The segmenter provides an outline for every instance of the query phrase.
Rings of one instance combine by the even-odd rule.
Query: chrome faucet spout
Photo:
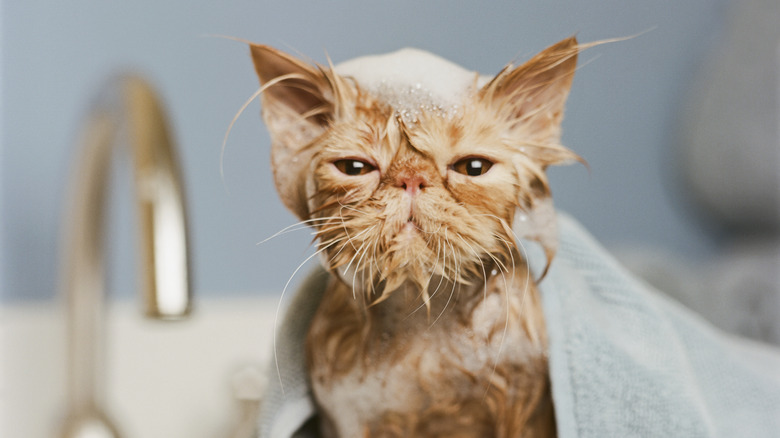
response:
[[[101,91],[88,116],[82,135],[83,144],[73,182],[63,255],[64,277],[62,282],[67,303],[68,372],[67,389],[68,412],[61,436],[69,438],[118,438],[119,433],[103,410],[104,378],[104,303],[105,297],[103,244],[107,189],[112,155],[120,139],[120,134],[124,134],[132,157],[140,230],[140,286],[143,291],[145,314],[150,317],[165,320],[174,320],[186,317],[191,311],[191,297],[186,217],[182,179],[176,154],[161,105],[154,91],[147,82],[137,76],[122,76],[109,81]]]

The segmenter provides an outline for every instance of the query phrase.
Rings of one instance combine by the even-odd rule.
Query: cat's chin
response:
[[[409,221],[404,224],[399,232],[399,236],[405,239],[412,239],[416,237],[421,237],[421,231],[418,225],[416,225],[413,221]]]
[[[349,287],[354,296],[362,296],[367,298],[369,302],[382,301],[388,295],[402,288],[411,288],[417,291],[427,289],[431,279],[437,275],[436,266],[429,266],[421,259],[432,258],[435,254],[431,256],[419,229],[412,224],[400,231],[394,239],[394,246],[396,251],[378,261],[384,268],[384,272],[380,273],[377,264],[373,265],[375,269],[364,267],[374,262],[366,261],[362,269],[358,270],[353,266],[341,266],[333,270],[340,280]],[[399,262],[403,260],[411,260],[421,255],[420,259],[413,262]]]

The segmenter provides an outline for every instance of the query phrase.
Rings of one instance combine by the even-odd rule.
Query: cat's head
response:
[[[525,237],[540,242],[550,261],[556,249],[555,224],[546,172],[547,166],[577,160],[578,156],[560,144],[561,120],[581,46],[571,37],[548,48],[518,67],[507,66],[494,77],[483,77],[423,51],[408,49],[386,55],[361,58],[336,66],[312,65],[268,46],[250,45],[255,67],[261,83],[263,116],[272,138],[272,168],[277,189],[286,206],[315,229],[329,268],[343,279],[379,300],[408,280],[425,291],[431,279],[442,278],[464,282],[483,277],[492,269],[507,269],[517,254],[514,229]]]

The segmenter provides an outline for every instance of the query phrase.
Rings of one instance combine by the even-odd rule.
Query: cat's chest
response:
[[[314,393],[319,405],[331,419],[338,436],[364,436],[366,428],[390,418],[403,418],[408,424],[410,416],[418,418],[422,413],[456,411],[475,400],[482,402],[489,392],[501,387],[505,398],[512,399],[515,391],[523,386],[514,380],[525,374],[512,371],[518,369],[533,369],[535,373],[547,373],[537,365],[546,361],[544,340],[534,337],[544,332],[543,327],[531,334],[523,325],[529,323],[522,313],[537,311],[526,304],[535,302],[514,291],[485,294],[467,313],[459,313],[452,310],[413,321],[406,320],[408,328],[389,333],[375,327],[371,330],[361,327],[359,318],[336,318],[334,314],[324,311],[315,318],[309,340],[310,371]]]

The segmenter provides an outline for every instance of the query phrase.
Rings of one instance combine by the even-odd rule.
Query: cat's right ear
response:
[[[271,157],[275,184],[284,204],[301,219],[309,219],[309,209],[306,182],[308,178],[313,150],[308,146],[326,131],[330,122],[335,116],[337,103],[334,98],[333,78],[331,73],[321,68],[317,68],[281,51],[265,45],[250,44],[251,55],[261,86],[262,115],[271,136],[272,144]]]
[[[322,72],[292,56],[269,46],[263,45],[251,44],[250,49],[256,73],[263,88],[263,100],[280,106],[293,114],[316,124],[322,124],[326,122],[333,106],[332,97]],[[281,108],[267,108],[276,111]]]

